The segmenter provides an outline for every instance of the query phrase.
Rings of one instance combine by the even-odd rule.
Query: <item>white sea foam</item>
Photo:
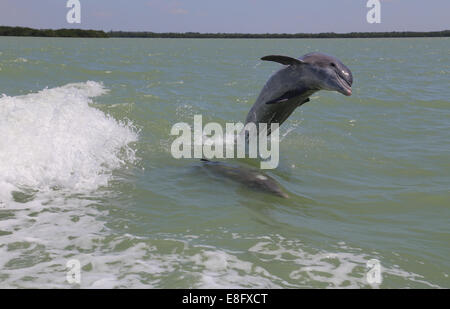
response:
[[[2,241],[5,245],[0,248],[0,287],[20,287],[31,288],[39,286],[48,288],[63,287],[104,288],[151,288],[172,287],[176,281],[176,287],[193,288],[280,288],[311,287],[346,288],[369,287],[365,279],[365,264],[369,257],[357,250],[344,245],[331,252],[309,248],[299,241],[285,238],[279,235],[256,236],[239,234],[239,238],[254,245],[232,251],[208,245],[208,235],[197,235],[186,239],[183,235],[167,234],[157,234],[150,238],[124,234],[120,235],[112,233],[97,218],[104,215],[94,207],[90,208],[86,200],[62,200],[52,201],[53,205],[64,206],[65,212],[57,211],[42,211],[35,217],[31,218],[26,210],[15,211],[15,217],[7,220],[0,220],[0,230],[15,230],[13,234],[2,236]],[[425,281],[421,276],[401,269],[397,266],[383,265],[383,274],[403,283],[414,282],[423,286],[438,287]],[[81,264],[81,285],[69,284],[66,280],[66,262],[70,259],[78,259]],[[224,232],[220,237],[232,237],[231,233]],[[74,216],[79,217],[78,221],[71,220]]]
[[[105,237],[105,224],[98,218],[109,215],[93,206],[102,193],[95,189],[108,184],[114,169],[136,160],[135,153],[130,144],[139,138],[132,124],[117,120],[90,105],[91,99],[107,92],[101,83],[89,81],[84,83],[76,83],[19,96],[0,96],[0,216],[0,287],[54,287],[71,286],[65,281],[66,263],[70,257],[76,255],[84,264],[95,263],[95,275],[88,277],[90,287],[111,286],[110,270],[103,272],[103,263],[109,261],[107,256],[101,256],[102,263],[96,262],[97,242]]]
[[[120,121],[89,105],[92,97],[100,96],[108,91],[98,82],[89,81],[84,83],[74,83],[25,95],[11,97],[4,94],[0,99],[0,201],[5,203],[11,200],[11,192],[25,188],[42,192],[57,188],[75,190],[93,190],[107,184],[111,171],[125,162],[135,160],[134,151],[127,145],[137,140],[137,134],[130,124]]]
[[[65,281],[65,277],[67,257],[76,253],[93,250],[94,243],[104,229],[104,224],[97,219],[104,213],[91,206],[100,193],[92,193],[99,187],[107,184],[114,169],[127,162],[135,161],[135,152],[128,144],[137,140],[138,136],[130,124],[118,121],[90,105],[92,98],[103,94],[107,91],[100,83],[90,82],[71,84],[26,95],[12,97],[3,95],[0,99],[0,208],[2,212],[0,218],[0,286],[41,287],[62,287]],[[68,197],[75,194],[89,192],[88,199]]]

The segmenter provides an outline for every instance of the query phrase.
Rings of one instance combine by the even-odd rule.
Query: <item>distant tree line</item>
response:
[[[285,38],[289,39],[300,38],[368,38],[413,37],[450,37],[450,30],[427,32],[412,32],[408,31],[402,32],[362,32],[340,33],[329,32],[325,33],[299,33],[293,34],[283,33],[279,34],[273,33],[258,34],[240,33],[209,33],[189,32],[181,33],[171,32],[167,33],[145,32],[112,31],[106,32],[99,30],[65,29],[51,30],[53,29],[37,29],[22,27],[14,27],[0,26],[0,36],[24,36],[47,37],[88,37],[105,38],[110,37],[125,38],[237,38]]]
[[[44,37],[88,37],[105,38],[109,36],[103,31],[93,30],[71,29],[59,29],[55,30],[49,29],[36,29],[24,27],[14,27],[0,26],[0,36],[21,36]]]
[[[398,37],[450,37],[450,30],[444,30],[446,31],[423,32],[362,32],[340,33],[329,32],[325,33],[298,33],[294,34],[282,33],[279,34],[275,33],[255,34],[243,33],[202,33],[196,32],[176,33],[172,32],[168,33],[142,32],[111,31],[107,33],[109,37],[120,37],[143,38],[260,38],[338,38],[375,38]]]

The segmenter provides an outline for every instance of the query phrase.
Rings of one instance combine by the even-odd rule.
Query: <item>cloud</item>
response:
[[[183,8],[181,3],[178,1],[174,1],[154,0],[148,0],[147,5],[154,9],[158,10],[162,12],[167,13],[174,15],[185,15],[189,13],[189,11]]]
[[[170,10],[170,13],[176,15],[184,15],[189,13],[188,11],[182,8],[178,7],[179,8],[174,8]]]
[[[114,16],[112,15],[114,14],[110,11],[100,10],[96,11],[93,14],[94,17],[102,18],[106,18]]]

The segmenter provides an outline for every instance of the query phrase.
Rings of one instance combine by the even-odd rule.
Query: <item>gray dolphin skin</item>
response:
[[[297,59],[286,56],[274,55],[266,56],[260,59],[267,61],[274,61],[286,66],[277,71],[271,76],[262,89],[257,99],[246,117],[246,124],[252,122],[258,125],[260,123],[267,123],[268,127],[267,135],[270,135],[270,123],[279,123],[280,126],[292,113],[296,108],[309,101],[309,96],[320,90],[337,91],[349,97],[352,93],[352,87],[353,79],[351,71],[339,60],[332,56],[315,52],[309,53]]]
[[[251,189],[268,193],[281,197],[286,198],[290,197],[281,189],[281,187],[274,179],[269,176],[262,173],[258,170],[241,166],[237,166],[216,161],[212,161],[205,159],[201,159],[203,167],[215,174],[232,180],[240,183]]]

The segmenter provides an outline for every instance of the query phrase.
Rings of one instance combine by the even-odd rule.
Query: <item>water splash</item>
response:
[[[104,95],[107,91],[100,82],[89,81],[82,83],[74,83],[21,96],[11,96],[3,95],[0,99],[0,176],[0,201],[7,203],[12,197],[13,191],[30,190],[47,191],[59,188],[74,190],[94,190],[107,184],[113,170],[128,162],[135,161],[135,151],[128,145],[138,139],[136,131],[131,123],[116,120],[112,117],[89,105],[94,97]]]

